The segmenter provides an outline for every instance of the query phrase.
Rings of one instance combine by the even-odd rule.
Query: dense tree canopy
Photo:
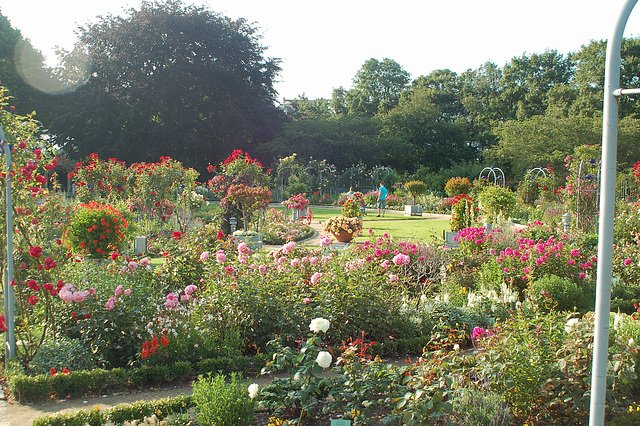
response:
[[[92,74],[86,85],[61,99],[59,107],[51,121],[51,129],[57,136],[57,140],[71,156],[84,157],[92,152],[126,161],[156,161],[161,156],[170,156],[202,171],[210,163],[216,163],[235,148],[249,149],[272,138],[282,121],[282,114],[275,108],[273,82],[279,70],[278,60],[265,58],[254,28],[241,19],[236,21],[202,8],[182,4],[180,0],[168,0],[164,2],[143,2],[139,10],[130,10],[126,17],[101,17],[98,22],[80,29],[79,41],[70,57],[89,55]]]

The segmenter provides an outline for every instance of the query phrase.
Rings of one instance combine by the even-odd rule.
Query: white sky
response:
[[[191,0],[184,3],[196,3],[234,19],[242,17],[259,26],[267,56],[282,58],[282,71],[276,87],[279,99],[291,99],[303,94],[310,98],[330,98],[333,89],[340,87],[351,88],[353,77],[367,59],[393,58],[415,78],[437,69],[448,68],[458,73],[477,68],[483,63],[490,60],[502,66],[513,57],[555,49],[564,54],[576,51],[591,40],[608,39],[622,8],[627,0],[406,0],[387,1],[371,0],[326,0],[322,2],[283,0],[272,2],[262,0]],[[58,45],[70,50],[76,39],[74,31],[77,27],[96,20],[97,15],[121,15],[125,9],[139,6],[141,0],[0,0],[0,10],[17,29],[48,57],[54,57],[53,48]],[[635,7],[626,27],[625,37],[637,37],[640,33],[640,7]]]

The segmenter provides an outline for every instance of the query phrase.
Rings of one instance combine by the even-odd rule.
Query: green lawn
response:
[[[382,236],[385,232],[391,235],[395,238],[403,240],[424,241],[430,241],[436,238],[442,238],[443,230],[450,230],[450,225],[448,220],[444,219],[430,218],[427,213],[423,217],[417,216],[406,216],[402,213],[395,213],[387,211],[384,217],[376,217],[377,211],[369,208],[367,215],[363,216],[364,226],[364,235],[357,238],[355,241],[363,241],[370,235],[368,231],[371,228],[374,237]],[[313,214],[313,220],[323,221],[340,213],[340,209],[334,208],[317,208],[312,208]]]

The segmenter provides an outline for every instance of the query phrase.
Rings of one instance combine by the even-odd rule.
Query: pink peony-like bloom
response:
[[[307,297],[306,296],[303,300],[303,304],[304,303],[306,304],[311,303],[311,299]]]
[[[127,267],[132,271],[136,270],[138,267],[138,263],[134,261],[132,261],[128,263]]]
[[[332,238],[326,235],[323,235],[320,240],[320,246],[323,247],[330,246],[328,245],[332,244]]]
[[[310,282],[315,285],[322,276],[323,274],[319,272],[315,272],[310,279]]]
[[[580,273],[579,276],[580,279],[585,278],[586,274],[584,273]]]
[[[200,260],[204,262],[205,261],[209,258],[210,252],[208,251],[204,251],[200,256]]]
[[[131,291],[130,287],[129,289],[125,289],[124,291],[124,295],[126,296],[130,296],[132,291]]]
[[[181,295],[180,299],[182,302],[186,302],[190,300],[190,296],[185,294]]]
[[[387,259],[383,261],[380,264],[380,265],[383,269],[387,269],[390,265],[390,261]]]
[[[292,241],[283,245],[282,250],[285,255],[288,254],[296,247],[297,243],[293,241]]]
[[[189,285],[184,289],[184,293],[188,295],[192,295],[194,292],[198,290],[198,287],[194,285]]]
[[[225,253],[221,250],[220,250],[216,252],[216,258],[217,262],[222,263],[224,263],[227,259],[227,257]]]
[[[291,266],[295,268],[296,267],[297,267],[300,261],[298,258],[295,258],[291,260]]]
[[[246,255],[239,255],[238,258],[239,263],[243,264],[247,264],[248,263],[248,259]]]
[[[172,309],[176,308],[179,304],[179,300],[176,293],[169,293],[166,298],[164,305],[166,309]]]
[[[400,253],[393,257],[393,263],[398,266],[403,265],[410,263],[410,257],[407,255]]]
[[[105,304],[105,308],[109,310],[113,310],[115,307],[116,300],[115,297],[111,296]]]
[[[390,274],[389,277],[390,282],[394,282],[398,280],[398,279],[397,275],[393,274]]]
[[[114,296],[119,296],[123,294],[124,288],[122,285],[118,285],[115,290],[114,294],[116,295]]]
[[[624,263],[625,266],[627,266],[632,263],[632,260],[628,258],[626,258],[623,263]]]
[[[309,263],[314,266],[317,265],[318,261],[318,258],[314,256],[309,259]]]
[[[149,266],[150,265],[150,261],[148,257],[143,257],[145,258],[140,259],[139,264],[140,266],[145,267]]]
[[[78,292],[74,292],[72,296],[72,300],[75,302],[82,302],[85,300],[86,296],[84,291],[76,291]]]
[[[246,256],[253,254],[253,251],[249,249],[249,248],[245,242],[242,242],[238,244],[238,253],[242,255],[248,255]]]
[[[265,274],[267,271],[268,267],[265,265],[260,265],[258,268],[258,269],[261,274]]]

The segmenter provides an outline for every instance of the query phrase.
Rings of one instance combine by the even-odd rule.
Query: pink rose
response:
[[[220,250],[216,252],[216,258],[217,262],[222,263],[224,263],[225,262],[227,258],[225,253],[221,250]]]
[[[113,310],[115,308],[115,304],[116,300],[115,297],[111,296],[105,304],[105,308],[109,310]]]

